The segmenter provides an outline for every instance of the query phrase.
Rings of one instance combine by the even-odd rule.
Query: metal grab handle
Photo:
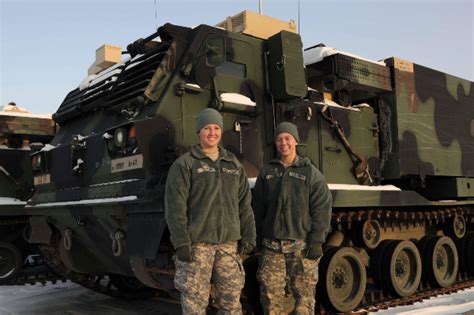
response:
[[[343,151],[339,148],[335,147],[325,147],[325,151],[326,150],[330,152],[332,152],[339,153]]]
[[[69,251],[71,249],[72,245],[72,237],[73,233],[70,229],[66,229],[63,231],[64,247],[65,249]]]
[[[112,240],[112,251],[115,257],[116,256],[117,257],[122,255],[123,249],[123,242],[121,242],[125,239],[125,235],[123,231],[117,230],[117,231],[110,233],[110,237]]]
[[[285,69],[286,65],[286,56],[287,55],[283,54],[281,60],[276,63],[276,67],[278,71],[281,71]]]

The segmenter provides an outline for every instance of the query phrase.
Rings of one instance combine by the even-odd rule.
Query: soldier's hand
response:
[[[192,249],[190,245],[186,245],[176,248],[176,255],[179,261],[186,262],[193,262],[194,260],[192,253]]]
[[[322,247],[322,243],[318,242],[312,242],[304,252],[303,255],[306,258],[312,260],[316,260],[320,258],[322,256],[323,252]]]
[[[255,247],[251,244],[246,242],[240,242],[238,248],[238,254],[241,255],[246,255],[250,254],[250,253],[254,248]]]

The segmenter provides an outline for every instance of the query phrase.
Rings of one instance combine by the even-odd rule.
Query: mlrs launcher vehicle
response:
[[[176,297],[173,281],[172,247],[164,218],[163,199],[167,171],[174,160],[198,140],[195,130],[197,114],[206,107],[216,108],[224,117],[222,146],[235,153],[245,167],[249,180],[253,181],[264,163],[275,156],[273,128],[282,120],[298,124],[301,140],[299,150],[323,172],[330,186],[334,198],[332,227],[320,266],[318,297],[320,312],[346,312],[356,309],[376,309],[381,305],[406,304],[425,297],[474,285],[474,87],[472,82],[396,58],[375,62],[319,45],[303,52],[301,40],[293,25],[246,11],[214,27],[205,25],[189,28],[166,24],[149,37],[135,41],[126,48],[130,57],[106,68],[107,45],[98,50],[98,62],[90,68],[90,75],[80,86],[69,93],[53,117],[60,128],[52,143],[52,149],[38,152],[32,156],[44,162],[34,170],[36,193],[27,207],[32,230],[30,241],[40,245],[45,258],[57,269],[88,288],[119,297],[138,297],[156,293]],[[246,310],[258,310],[258,285],[255,279],[256,259],[256,255],[246,258],[247,280],[243,301]]]
[[[55,125],[50,115],[34,115],[12,102],[4,106],[0,106],[0,285],[32,283],[38,281],[54,280],[59,278],[42,262],[37,245],[27,243],[30,232],[28,218],[24,210],[27,201],[32,195],[34,191],[32,167],[30,159],[30,153],[35,150],[39,150],[53,138],[55,130]]]

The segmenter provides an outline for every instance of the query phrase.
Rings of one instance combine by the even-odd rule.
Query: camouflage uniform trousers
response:
[[[301,254],[301,250],[287,253],[266,247],[264,247],[261,255],[259,268],[257,273],[257,277],[260,283],[260,298],[265,314],[277,315],[285,313],[283,303],[285,299],[285,288],[289,279],[289,287],[295,299],[295,305],[294,314],[314,314],[315,310],[315,302],[316,287],[318,280],[318,270],[319,260],[311,260],[303,258]]]
[[[175,286],[181,293],[181,302],[183,314],[205,314],[209,299],[211,284],[211,279],[215,286],[216,292],[216,302],[219,309],[218,314],[242,314],[240,299],[241,291],[244,285],[245,279],[245,275],[241,259],[237,253],[237,241],[220,244],[194,243],[192,246],[194,261],[190,263],[179,261],[175,256],[175,262],[176,270],[174,282]]]

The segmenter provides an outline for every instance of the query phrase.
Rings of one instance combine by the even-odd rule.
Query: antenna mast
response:
[[[298,34],[302,33],[301,32],[301,27],[300,20],[301,22],[300,13],[300,0],[298,0]]]
[[[259,14],[262,15],[263,15],[263,0],[259,0]]]
[[[155,27],[157,30],[158,26],[157,11],[157,4],[156,0],[154,0],[154,7],[155,23]]]

